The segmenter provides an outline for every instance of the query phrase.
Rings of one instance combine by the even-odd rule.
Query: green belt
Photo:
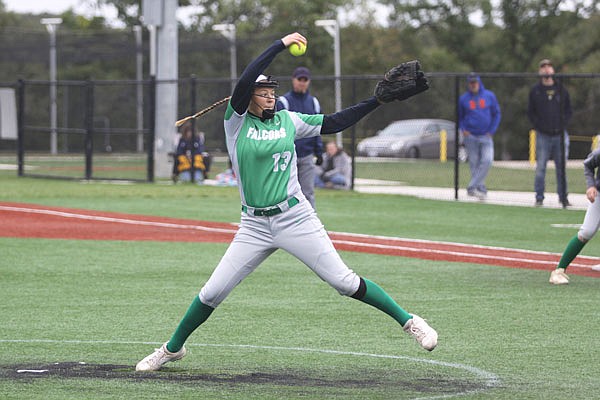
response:
[[[284,211],[279,206],[279,205],[267,208],[258,208],[248,207],[242,204],[242,211],[249,214],[253,214],[255,216],[266,216],[268,217],[280,214]],[[292,197],[287,200],[288,209],[291,208],[299,203],[299,199]]]

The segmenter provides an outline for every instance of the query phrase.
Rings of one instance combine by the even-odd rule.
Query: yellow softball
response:
[[[306,51],[306,45],[294,43],[289,46],[289,52],[294,56],[302,56]]]

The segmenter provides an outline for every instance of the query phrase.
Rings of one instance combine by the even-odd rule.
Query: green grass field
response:
[[[188,341],[189,356],[157,373],[135,374],[133,365],[168,338],[227,247],[223,244],[59,240],[0,238],[0,275],[2,279],[0,339],[0,399],[144,399],[148,398],[257,399],[420,399],[448,398],[475,399],[598,399],[600,346],[599,280],[573,275],[569,286],[553,287],[547,283],[548,272],[342,252],[342,258],[358,273],[381,284],[403,307],[428,319],[440,334],[439,347],[430,353],[421,349],[391,318],[360,302],[340,296],[285,252],[277,252],[239,286]],[[439,202],[398,196],[318,191],[317,196],[319,215],[329,230],[512,247],[560,253],[576,230],[553,228],[551,224],[580,224],[583,211],[497,206],[475,203]],[[153,184],[119,185],[17,178],[14,172],[0,172],[0,201],[14,201],[59,206],[227,222],[239,221],[239,198],[236,188],[172,186]],[[600,256],[600,245],[593,241],[583,249],[585,255]],[[17,373],[17,369],[50,369],[53,374]],[[58,362],[62,371],[51,369]]]
[[[454,164],[452,159],[445,163],[434,160],[388,159],[380,159],[376,162],[366,159],[356,163],[356,177],[359,178],[398,181],[410,186],[441,187],[454,187]],[[525,162],[518,168],[511,168],[501,161],[496,161],[490,171],[486,181],[489,190],[522,191],[532,191],[535,169]],[[571,162],[577,166],[567,168],[567,181],[570,192],[575,193],[584,193],[586,189],[582,163]],[[546,177],[546,190],[548,194],[556,192],[556,180],[553,162],[549,162]],[[464,188],[470,180],[470,171],[467,163],[459,163],[459,185]]]
[[[401,182],[406,185],[432,187],[454,187],[454,164],[452,159],[443,163],[436,160],[416,159],[381,159],[357,158],[355,165],[355,177],[359,179],[374,179]],[[97,179],[127,179],[143,181],[147,179],[146,154],[94,154],[93,160],[92,178]],[[48,176],[82,180],[85,176],[85,157],[78,155],[63,155],[33,154],[25,153],[25,175]],[[518,167],[510,167],[504,162],[496,160],[486,181],[489,190],[524,191],[532,191],[535,170],[525,161]],[[566,174],[570,193],[584,193],[586,189],[582,163],[572,160]],[[556,180],[553,162],[549,162],[546,178],[546,192],[550,195],[556,192]],[[214,158],[211,166],[210,177],[214,178],[220,172],[227,168],[226,158],[220,154]],[[465,187],[470,178],[468,163],[459,163],[459,187]],[[0,164],[17,165],[16,156],[0,152]]]

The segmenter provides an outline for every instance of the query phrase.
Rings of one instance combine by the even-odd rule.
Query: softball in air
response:
[[[289,46],[289,52],[294,56],[302,56],[306,51],[306,45],[294,43]]]

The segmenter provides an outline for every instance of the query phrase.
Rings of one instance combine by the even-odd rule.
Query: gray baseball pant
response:
[[[310,203],[312,207],[316,210],[316,206],[314,188],[315,176],[315,172],[314,157],[312,154],[307,156],[299,158],[297,160],[298,180],[302,191],[305,196]]]
[[[578,234],[580,239],[582,238],[586,241],[592,240],[592,238],[600,228],[600,196],[598,196],[593,203],[589,204],[585,215],[583,223],[579,230]]]
[[[252,272],[271,254],[279,248],[288,252],[304,263],[323,280],[333,287],[342,295],[351,296],[359,289],[360,277],[343,262],[315,212],[307,201],[302,200],[299,204],[280,214],[270,217],[256,217],[243,213],[238,231],[223,257],[209,279],[199,292],[201,302],[215,309],[241,281]]]

